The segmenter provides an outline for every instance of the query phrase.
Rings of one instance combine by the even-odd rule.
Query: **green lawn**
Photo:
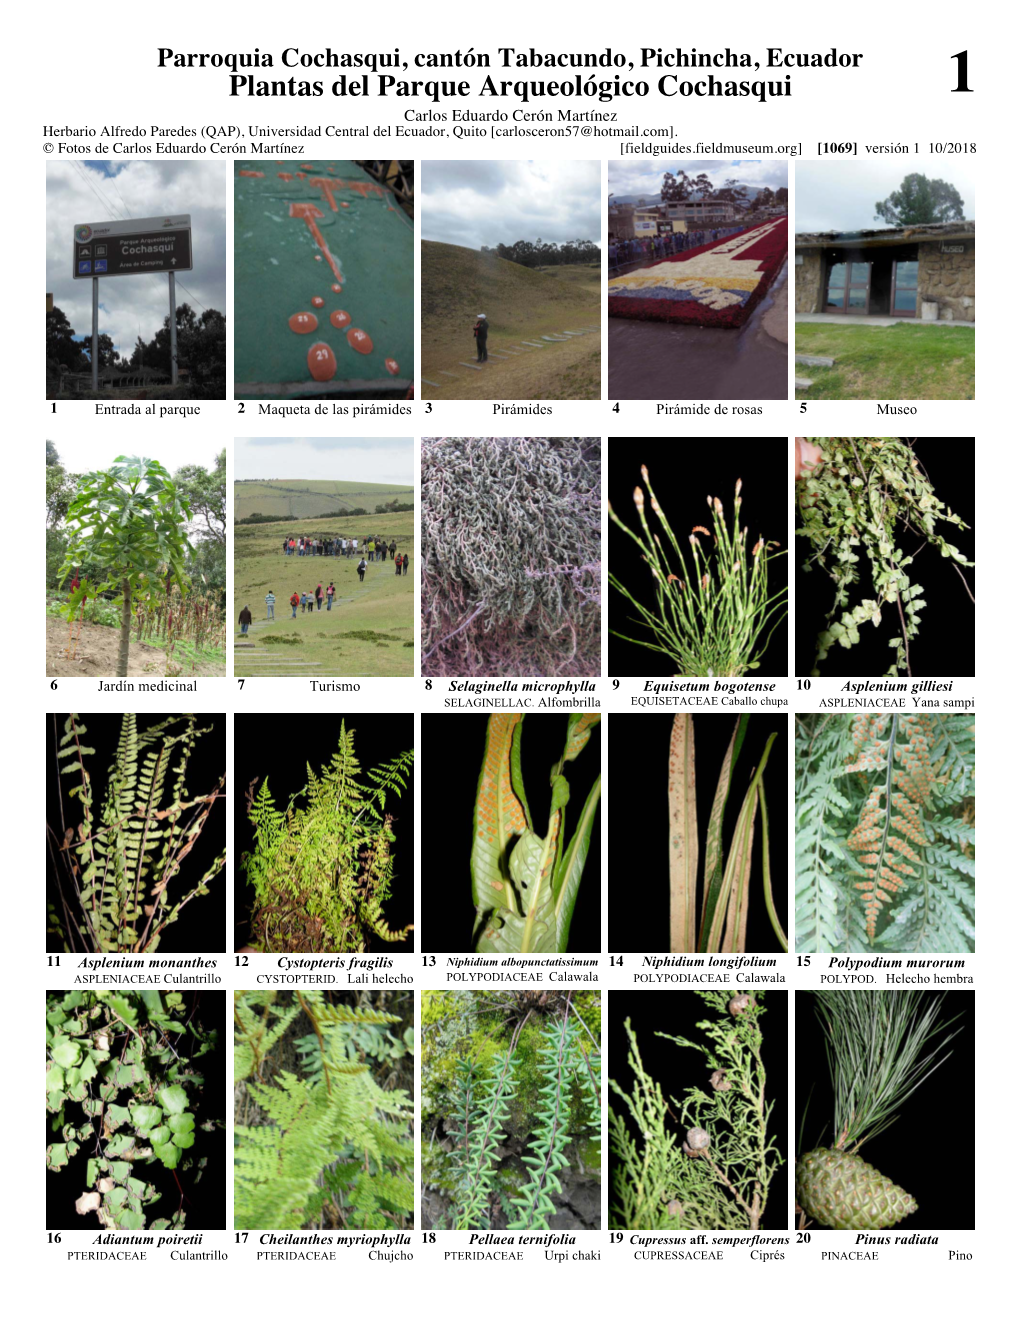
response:
[[[795,391],[797,399],[932,400],[975,398],[974,329],[900,324],[890,327],[857,326],[802,323],[795,325],[796,353],[835,358],[835,366],[828,368],[797,364],[796,374],[812,380],[812,387]]]
[[[249,657],[244,650],[233,652],[235,676],[290,673],[305,678],[380,676],[414,676],[414,514],[406,513],[364,517],[314,520],[303,526],[290,522],[235,527],[233,642],[241,640],[237,617],[247,603],[256,626],[248,636],[262,655]],[[321,539],[335,535],[364,537],[370,530],[396,541],[399,553],[411,554],[407,576],[396,577],[391,559],[368,565],[364,584],[359,583],[356,568],[361,556],[346,559],[284,557],[281,546],[285,535],[295,535],[297,529]],[[332,579],[337,589],[335,607],[292,618],[289,598],[293,592],[312,591],[320,581],[325,588]],[[275,670],[265,653],[278,654],[282,659],[321,662],[317,665]],[[276,623],[260,629],[266,617],[264,598],[271,588],[276,598]]]

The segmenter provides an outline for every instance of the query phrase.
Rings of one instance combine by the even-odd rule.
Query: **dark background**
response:
[[[607,1045],[610,1076],[629,1094],[634,1079],[628,1064],[628,1042],[623,1023],[629,1016],[646,1073],[660,1084],[664,1096],[678,1117],[674,1128],[680,1141],[688,1128],[679,1122],[679,1110],[672,1104],[671,1097],[682,1104],[687,1088],[697,1086],[707,1091],[710,1069],[703,1054],[655,1036],[660,1031],[701,1044],[712,1044],[697,1027],[698,1021],[715,1021],[717,1012],[692,991],[656,990],[613,991],[609,996],[608,1035]],[[788,1128],[787,1040],[788,1036],[787,991],[769,991],[762,1000],[767,1010],[761,1019],[762,1059],[766,1072],[766,1103],[775,1103],[767,1128],[768,1135],[776,1138],[779,1152],[787,1162],[792,1158],[785,1145]],[[787,1229],[790,1220],[786,1191],[791,1164],[783,1163],[774,1174],[761,1224],[763,1230]],[[610,1090],[610,1104],[614,1111],[625,1116],[633,1129],[633,1121],[621,1100]],[[731,993],[741,993],[745,988],[736,986]]]
[[[422,781],[423,818],[438,823],[423,839],[423,856],[438,847],[435,873],[438,885],[430,885],[431,872],[423,878],[423,950],[430,952],[473,952],[474,905],[472,901],[470,862],[473,839],[474,804],[484,755],[488,715],[470,713],[453,715],[422,714],[422,736],[425,752],[430,758],[430,772]],[[523,722],[521,749],[522,776],[535,832],[543,837],[547,831],[550,797],[549,773],[562,755],[567,733],[568,713],[528,713]],[[599,953],[601,946],[601,813],[606,805],[604,799],[599,802],[571,923],[568,950],[572,953]],[[573,836],[590,789],[601,772],[601,722],[592,729],[588,744],[563,770],[571,790],[564,816],[564,848]]]
[[[195,897],[184,909],[177,921],[165,927],[156,954],[224,952],[226,917],[226,867],[210,883],[208,895]],[[67,826],[76,828],[82,817],[80,798],[68,799],[67,793],[81,778],[58,773],[72,758],[55,761],[68,714],[46,714],[47,762],[47,819],[54,848],[61,846],[65,828],[61,820],[61,796]],[[213,791],[226,768],[225,715],[199,713],[197,729],[211,728],[199,737],[189,762],[185,784],[188,801]],[[87,730],[84,745],[95,748],[95,754],[84,759],[92,780],[94,813],[100,810],[120,735],[122,714],[85,714],[78,716]],[[226,805],[222,799],[214,803],[205,827],[169,888],[178,899],[197,883],[225,845]],[[53,856],[47,846],[47,902],[53,902],[62,915]],[[151,728],[167,718],[166,714],[137,714],[138,731]],[[47,952],[62,952],[62,940],[47,936]],[[68,897],[73,915],[78,911],[72,888]]]
[[[668,762],[673,723],[673,714],[619,713],[612,716],[612,777],[609,820],[608,947],[611,952],[669,952],[669,867]],[[751,714],[732,782],[723,824],[723,863],[745,793],[772,731],[778,733],[763,775],[768,813],[772,891],[778,919],[789,937],[787,926],[787,716]],[[699,926],[706,834],[722,761],[736,725],[736,715],[714,713],[693,715],[699,840],[698,922]],[[782,952],[766,910],[762,877],[762,834],[760,809],[756,819],[747,930],[747,953]],[[641,882],[636,879],[635,868],[640,868]]]
[[[338,749],[342,719],[354,734],[354,751],[361,768],[359,780],[368,785],[367,772],[415,746],[412,714],[297,714],[236,715],[234,727],[235,790],[234,795],[235,917],[234,948],[243,947],[250,940],[249,915],[254,894],[241,869],[241,854],[252,851],[254,836],[244,799],[253,780],[256,794],[266,776],[276,809],[285,810],[291,797],[308,785],[308,764],[318,776]],[[412,776],[399,798],[388,793],[386,811],[392,813],[394,876],[390,896],[384,905],[383,916],[393,930],[414,922],[414,816]],[[416,934],[412,931],[406,940],[390,943],[374,938],[371,951],[391,954],[414,953]],[[294,807],[306,805],[300,799]]]
[[[760,535],[781,543],[769,571],[770,595],[788,582],[790,548],[787,543],[789,448],[788,438],[701,439],[613,438],[608,446],[609,458],[605,468],[606,497],[620,519],[638,535],[643,532],[633,500],[634,486],[642,486],[640,466],[646,464],[656,497],[686,556],[689,548],[688,538],[695,524],[712,528],[706,496],[718,497],[724,506],[724,519],[730,524],[736,480],[742,479],[741,526],[748,526],[748,554]],[[608,568],[643,606],[653,608],[655,583],[637,545],[610,520],[608,527]],[[608,676],[673,676],[676,672],[670,657],[611,635],[608,640]],[[637,616],[630,602],[609,586],[608,628],[635,638],[653,641],[653,634],[641,624],[629,622]],[[753,677],[787,676],[787,618],[777,624],[757,670],[749,671]],[[651,530],[658,533],[675,572],[675,556],[651,507],[646,493],[645,515]],[[777,616],[773,617],[759,642],[762,646]]]
[[[226,1057],[224,1043],[225,991],[182,991],[186,1013],[175,1020],[218,1032],[215,1047],[195,1061],[194,1068],[205,1080],[201,1092],[188,1087],[189,1109],[195,1116],[195,1144],[185,1153],[193,1157],[191,1168],[170,1170],[158,1161],[140,1163],[133,1175],[153,1185],[161,1196],[144,1207],[147,1222],[174,1214],[184,1193],[186,1219],[183,1231],[225,1229],[224,1210],[227,1183],[224,1099]],[[84,1229],[92,1233],[103,1231],[95,1214],[78,1216],[74,1202],[87,1190],[87,1162],[96,1152],[88,1139],[60,1172],[46,1171],[46,1227],[51,1230]],[[170,1037],[182,1059],[188,1058],[187,1048],[196,1044],[191,1034]],[[45,1112],[45,1145],[62,1138],[50,1127],[55,1115]],[[220,1125],[210,1133],[201,1124],[212,1119]],[[70,1102],[68,1114],[81,1114],[80,1106]],[[121,1091],[115,1103],[126,1104],[127,1091]],[[198,1166],[203,1157],[207,1160],[204,1169]],[[46,993],[63,995],[66,991],[50,991]]]
[[[909,645],[912,677],[967,677],[975,675],[975,608],[960,581],[957,566],[975,595],[974,570],[958,566],[915,533],[899,529],[895,545],[916,558],[908,568],[911,582],[923,585],[926,605],[919,615],[919,635]],[[970,560],[974,561],[975,458],[974,439],[918,439],[909,441],[938,498],[970,527],[966,531],[946,522],[936,522],[936,531]],[[795,537],[796,597],[794,646],[796,675],[807,676],[812,672],[817,634],[823,629],[835,595],[835,583],[817,564],[807,574],[801,569],[812,548],[806,537]],[[884,676],[895,654],[888,643],[899,631],[896,605],[883,607],[881,624],[877,629],[866,623],[860,627],[860,641],[849,650],[834,645],[821,667],[823,677]],[[861,582],[850,590],[850,609],[864,599],[873,598],[869,562],[861,549]]]
[[[974,992],[954,991],[945,995],[940,1015],[941,1022],[960,1016],[943,1036],[963,1027],[947,1047],[952,1055],[904,1103],[895,1122],[856,1153],[915,1198],[919,1208],[896,1227],[898,1232],[967,1230],[975,1227],[975,1155]],[[808,1113],[800,1142],[800,1153],[832,1145],[836,1138],[833,1130],[834,1100],[825,1053],[825,1036],[817,1017],[813,994],[801,991],[795,995],[795,1129],[799,1135],[806,1104]],[[813,1221],[811,1231],[831,1231]],[[926,1055],[936,1048],[940,1037],[923,1051]],[[937,992],[926,992],[926,999],[937,997]]]

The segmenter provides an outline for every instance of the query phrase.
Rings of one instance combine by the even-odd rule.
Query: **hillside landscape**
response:
[[[598,266],[564,265],[535,270],[488,253],[440,242],[422,241],[422,397],[428,399],[597,399],[600,395],[601,349],[601,272]],[[485,312],[490,326],[488,345],[490,360],[480,371],[461,364],[476,361],[472,327],[479,312]],[[546,341],[543,336],[561,336],[572,331],[571,337]],[[527,339],[544,344],[541,348],[528,346]]]
[[[294,479],[235,482],[233,638],[235,676],[291,676],[319,678],[358,676],[412,676],[414,671],[415,512],[374,513],[376,506],[392,501],[413,503],[413,487],[376,483]],[[337,537],[359,539],[359,553],[351,557],[283,555],[283,540],[301,535],[324,541]],[[368,563],[363,583],[356,573],[364,541],[372,535],[396,544],[398,554],[411,556],[407,575],[396,576],[393,559]],[[289,597],[334,582],[336,589],[333,607],[292,615]],[[249,606],[254,620],[247,637],[241,637],[238,618],[243,606]],[[242,524],[239,520],[247,515],[276,515],[281,520]],[[271,590],[276,598],[274,621],[268,620],[265,597]],[[351,516],[344,509],[364,507],[368,514]],[[335,510],[335,516],[315,516]]]
[[[378,505],[397,499],[402,503],[413,503],[413,486],[325,480],[275,479],[260,481],[235,481],[234,486],[234,522],[240,522],[254,514],[280,517],[311,518],[334,512],[340,514],[358,506],[372,513]]]

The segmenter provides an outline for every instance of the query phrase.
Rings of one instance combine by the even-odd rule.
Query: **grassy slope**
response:
[[[601,324],[601,270],[580,266],[534,271],[491,255],[445,243],[422,242],[422,376],[446,383],[440,388],[422,385],[422,397],[440,399],[599,399],[601,336],[591,335],[565,343],[549,344],[512,360],[494,360],[480,373],[457,365],[476,358],[472,328],[478,312],[485,311],[490,324],[488,349],[499,353],[501,343],[518,345],[522,339]],[[455,372],[456,380],[438,374],[443,370]]]
[[[252,514],[307,517],[336,510],[340,512],[353,507],[363,507],[371,511],[378,504],[399,496],[402,502],[413,502],[413,487],[376,483],[291,479],[280,479],[269,481],[234,482],[234,518],[242,519]]]
[[[892,327],[850,326],[829,326],[813,323],[795,325],[796,353],[831,357],[836,360],[833,368],[798,366],[798,372],[814,382],[810,388],[796,390],[797,399],[935,400],[975,398],[975,345],[973,329],[900,324]]]
[[[233,633],[235,640],[241,635],[236,618],[247,603],[256,622],[265,619],[264,597],[271,588],[276,596],[276,624],[252,635],[257,647],[294,660],[322,661],[321,667],[292,670],[301,677],[362,676],[414,676],[414,659],[413,632],[415,547],[413,512],[378,516],[317,520],[307,534],[357,536],[359,541],[371,531],[396,540],[399,552],[412,556],[407,576],[396,578],[391,560],[368,565],[364,587],[358,581],[356,566],[360,559],[304,558],[282,555],[283,533],[294,531],[294,523],[273,523],[235,528]],[[338,604],[292,620],[288,601],[292,592],[312,591],[321,580],[324,589],[331,579],[336,584]],[[245,676],[272,671],[267,664],[245,664],[244,651],[234,655],[234,675]]]

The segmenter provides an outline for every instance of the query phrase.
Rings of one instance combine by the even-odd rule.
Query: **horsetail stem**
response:
[[[786,587],[768,595],[768,564],[786,553],[769,554],[778,542],[767,542],[759,535],[748,560],[748,526],[740,527],[742,479],[736,480],[732,520],[728,522],[723,502],[716,496],[706,495],[712,529],[696,523],[687,539],[691,566],[655,494],[645,465],[640,469],[653,513],[660,522],[676,560],[675,565],[658,534],[651,532],[645,514],[645,491],[635,486],[633,497],[644,535],[638,535],[609,508],[610,519],[640,547],[654,577],[655,606],[643,605],[611,571],[610,583],[638,613],[629,620],[651,633],[651,639],[635,637],[610,629],[616,636],[670,656],[680,676],[736,677],[758,667],[771,634],[786,615]],[[699,537],[712,538],[711,545],[703,544]]]

